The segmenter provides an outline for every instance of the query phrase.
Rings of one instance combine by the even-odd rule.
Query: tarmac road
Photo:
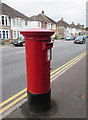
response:
[[[25,48],[23,47],[9,47],[7,48],[2,48],[2,101],[3,101],[17,93],[22,90],[26,87],[26,74],[25,57]],[[77,56],[86,50],[86,45],[84,44],[73,44],[73,41],[67,41],[61,40],[59,41],[55,41],[53,50],[53,54],[52,67],[53,67],[52,71],[56,69],[69,61],[73,58]]]

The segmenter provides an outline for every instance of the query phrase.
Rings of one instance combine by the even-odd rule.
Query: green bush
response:
[[[64,37],[59,37],[59,39],[64,39]]]
[[[58,34],[56,34],[54,39],[59,39],[59,38]]]
[[[4,41],[2,40],[1,44],[2,42],[2,45],[4,45]]]
[[[20,37],[19,37],[15,40],[20,40]]]

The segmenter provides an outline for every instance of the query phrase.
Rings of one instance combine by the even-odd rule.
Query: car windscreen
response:
[[[75,40],[79,40],[83,39],[83,36],[80,36],[75,39]]]
[[[70,38],[72,36],[66,36],[66,38]]]

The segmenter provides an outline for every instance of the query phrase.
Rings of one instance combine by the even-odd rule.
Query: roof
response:
[[[43,15],[40,14],[38,15],[35,16],[35,15],[29,18],[30,21],[37,21],[49,23],[51,22]]]
[[[70,27],[68,23],[62,20],[59,20],[57,23],[58,26],[61,27],[66,27],[64,28]]]
[[[78,29],[84,29],[84,25],[81,25],[79,24],[75,27]]]
[[[79,23],[76,27],[77,29],[81,29],[81,25]]]
[[[70,23],[70,27],[73,28],[77,28],[77,27],[74,23],[73,21],[71,25]]]
[[[47,16],[45,15],[50,21],[52,24],[56,24],[56,22]]]
[[[39,14],[37,15],[35,17],[35,15],[29,18],[30,21],[38,21],[48,23],[56,24],[57,23],[45,15],[43,14]]]
[[[26,20],[30,19],[29,18],[23,14],[12,8],[4,3],[0,3],[0,9],[1,13],[0,14],[5,15],[7,15],[11,17],[17,17],[22,18]]]

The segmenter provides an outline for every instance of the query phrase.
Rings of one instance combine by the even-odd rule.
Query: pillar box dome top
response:
[[[50,38],[50,36],[51,36],[55,33],[51,30],[45,29],[39,28],[41,29],[30,29],[23,31],[19,32],[26,37],[27,37],[31,38],[29,37],[33,38],[31,37],[36,38],[34,37],[43,38]]]

